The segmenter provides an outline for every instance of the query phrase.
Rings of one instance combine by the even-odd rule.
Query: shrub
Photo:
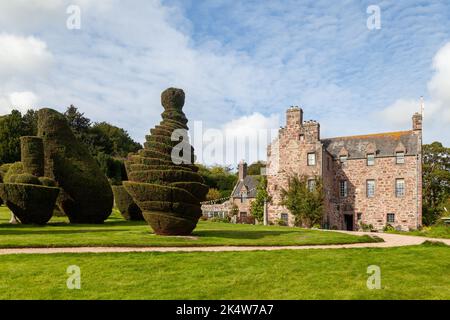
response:
[[[118,209],[122,215],[126,220],[144,220],[142,213],[140,209],[136,204],[133,199],[129,194],[124,187],[120,185],[121,186],[112,186],[114,196],[115,204]]]
[[[54,180],[62,190],[57,202],[59,207],[68,217],[71,223],[101,223],[112,213],[113,196],[111,187],[104,173],[100,170],[99,166],[86,147],[76,138],[64,116],[53,109],[41,109],[38,113],[38,136],[42,138],[44,143],[45,167],[44,175]]]
[[[43,185],[42,184],[38,177],[35,176],[31,174],[25,173],[15,176],[14,183],[21,184],[22,184],[41,185]]]
[[[58,188],[27,184],[14,184],[6,183],[4,184],[0,184],[0,195],[8,207],[21,222],[23,224],[37,224],[41,225],[46,223],[51,219],[57,198],[60,190]]]
[[[388,224],[383,228],[384,233],[385,232],[391,232],[396,230],[392,225]]]
[[[177,154],[177,158],[182,158],[184,149],[179,148],[179,142],[171,140],[172,132],[176,129],[187,129],[187,120],[182,110],[184,103],[184,92],[179,89],[169,88],[162,93],[161,101],[165,110],[162,114],[163,121],[151,131],[151,135],[146,136],[146,142],[143,149],[139,151],[137,155],[130,155],[125,163],[129,181],[124,181],[123,185],[142,211],[145,219],[157,234],[166,235],[186,235],[192,232],[202,214],[200,202],[204,200],[208,191],[203,179],[197,172],[198,168],[192,164],[194,157],[193,148],[185,140],[182,144],[190,150],[190,163],[176,164],[172,161],[172,153]]]
[[[23,167],[21,162],[17,162],[10,165],[8,170],[4,176],[3,181],[4,179],[4,183],[13,183],[17,175],[22,174],[23,172]]]
[[[42,138],[31,136],[24,136],[20,138],[21,144],[21,160],[23,167],[24,172],[38,177],[44,175],[44,149],[43,142]]]

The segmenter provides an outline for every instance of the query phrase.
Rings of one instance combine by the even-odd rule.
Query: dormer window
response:
[[[371,166],[375,165],[375,155],[374,153],[370,153],[368,154],[367,155],[367,166]]]
[[[396,164],[404,164],[405,162],[405,153],[402,151],[398,152],[396,152]]]
[[[341,155],[339,158],[341,164],[344,165],[347,163],[348,157],[347,155]]]

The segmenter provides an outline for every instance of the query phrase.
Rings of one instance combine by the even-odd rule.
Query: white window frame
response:
[[[395,180],[395,193],[396,197],[404,197],[405,195],[406,190],[405,179],[401,178],[399,178]]]
[[[348,195],[348,181],[346,180],[341,180],[340,182],[339,189],[339,193],[341,198],[346,198]]]
[[[405,162],[405,152],[401,151],[400,152],[396,152],[396,164],[404,164]]]
[[[367,198],[371,198],[375,197],[376,183],[377,182],[373,179],[369,179],[367,180],[366,181],[366,190]],[[373,183],[373,187],[370,187],[370,184]]]
[[[313,192],[315,189],[316,182],[315,179],[308,179],[307,183],[307,187],[309,192]]]
[[[316,164],[316,154],[317,153],[311,152],[307,154],[307,165],[310,166],[315,166]],[[312,156],[312,158],[309,157]]]
[[[367,155],[367,166],[374,166],[375,164],[375,155],[374,153],[370,153],[368,154]]]

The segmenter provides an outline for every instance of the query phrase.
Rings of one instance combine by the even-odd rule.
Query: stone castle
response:
[[[323,183],[325,200],[322,227],[332,229],[359,230],[363,224],[370,225],[376,230],[381,230],[388,225],[400,230],[416,229],[422,225],[422,114],[415,113],[412,119],[412,130],[405,131],[322,139],[320,135],[320,124],[314,121],[303,121],[303,109],[292,106],[286,113],[286,126],[280,129],[278,138],[268,147],[267,171],[268,175],[268,191],[272,198],[266,211],[270,224],[281,220],[290,225],[294,225],[294,217],[281,203],[281,190],[288,188],[289,177],[294,175],[305,176],[309,178],[320,177]]]

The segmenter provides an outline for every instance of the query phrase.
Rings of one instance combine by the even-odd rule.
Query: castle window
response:
[[[327,157],[327,169],[329,172],[330,168],[330,159],[331,158]]]
[[[340,162],[343,167],[347,162],[348,158],[347,155],[343,155],[339,157]]]
[[[362,213],[357,213],[357,220],[360,221],[361,221],[362,217]]]
[[[286,223],[288,223],[288,214],[286,213],[282,213],[281,216],[281,220],[285,222]]]
[[[366,184],[368,185],[366,187],[367,191],[367,197],[370,198],[375,196],[375,180],[367,180]]]
[[[314,153],[308,153],[307,158],[307,165],[310,166],[315,166],[316,164],[316,154]]]
[[[403,152],[396,152],[396,164],[404,164],[405,162],[405,153]]]
[[[403,197],[405,194],[405,183],[404,179],[396,179],[396,189],[395,187],[396,193],[396,197]]]
[[[340,196],[344,198],[345,197],[347,197],[348,193],[348,182],[345,180],[341,180],[340,183]]]
[[[372,152],[371,154],[367,154],[367,166],[371,166],[375,165],[375,156]]]
[[[395,214],[393,213],[388,213],[387,216],[387,223],[395,223]]]
[[[315,182],[317,182],[313,179],[309,179],[307,182],[308,191],[311,192],[313,192],[315,189]]]

